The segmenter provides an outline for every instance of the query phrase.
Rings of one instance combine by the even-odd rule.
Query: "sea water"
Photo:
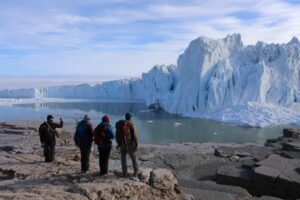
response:
[[[84,114],[89,114],[92,118],[92,122],[95,127],[100,122],[103,115],[109,115],[113,127],[117,120],[124,118],[125,112],[132,112],[134,116],[134,121],[138,130],[138,138],[141,143],[151,144],[174,143],[194,142],[201,143],[205,142],[236,143],[264,143],[269,138],[277,137],[282,133],[282,129],[287,126],[273,126],[262,128],[256,128],[244,127],[212,120],[204,119],[196,119],[184,117],[177,115],[170,114],[162,110],[152,110],[147,108],[145,104],[134,102],[63,102],[61,103],[46,103],[24,104],[9,106],[0,106],[0,121],[27,120],[42,121],[49,114],[55,115],[57,121],[61,116],[67,123],[73,123],[75,128],[76,122],[80,121]]]

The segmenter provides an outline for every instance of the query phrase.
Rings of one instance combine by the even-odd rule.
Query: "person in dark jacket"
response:
[[[112,141],[110,140],[114,139],[114,135],[113,132],[112,127],[110,124],[110,120],[108,116],[106,115],[102,117],[102,120],[100,124],[95,128],[94,133],[94,140],[98,147],[99,155],[99,159],[100,175],[104,175],[108,173],[108,167],[110,154],[112,147]]]
[[[81,169],[82,173],[86,173],[89,169],[89,158],[91,153],[91,149],[93,140],[93,129],[92,125],[90,121],[91,119],[89,115],[85,115],[82,121],[79,122],[76,129],[75,138],[74,137],[76,145],[79,146],[81,154]]]
[[[60,119],[60,123],[55,123],[53,122],[54,118],[52,115],[48,115],[47,117],[47,121],[44,122],[40,127],[40,133],[42,145],[44,148],[45,163],[46,162],[53,162],[55,157],[55,153],[56,137],[58,137],[58,134],[56,130],[58,128],[62,128],[63,126],[63,121],[61,117]]]

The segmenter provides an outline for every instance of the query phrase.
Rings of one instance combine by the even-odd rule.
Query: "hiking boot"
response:
[[[108,174],[108,172],[102,173],[104,172],[100,172],[100,176],[104,176]]]

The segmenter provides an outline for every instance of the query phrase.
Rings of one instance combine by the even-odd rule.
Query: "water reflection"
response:
[[[199,142],[217,142],[242,143],[253,142],[264,143],[267,138],[273,138],[279,136],[281,133],[283,126],[275,126],[261,129],[257,128],[248,128],[235,126],[225,123],[204,119],[192,119],[170,114],[161,110],[158,111],[148,110],[146,106],[142,103],[105,102],[74,102],[70,103],[48,103],[38,104],[16,105],[12,107],[0,107],[0,121],[13,120],[41,120],[41,116],[45,116],[49,113],[59,117],[64,117],[67,122],[75,123],[76,119],[79,120],[83,115],[87,113],[91,115],[93,119],[93,124],[96,125],[104,114],[108,114],[111,118],[113,124],[118,120],[123,117],[124,113],[131,112],[134,114],[136,123],[139,131],[139,140],[143,143],[154,143]]]

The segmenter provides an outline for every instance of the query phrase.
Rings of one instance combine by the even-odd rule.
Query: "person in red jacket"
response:
[[[101,123],[95,128],[94,133],[94,140],[98,147],[99,157],[99,163],[100,171],[100,175],[104,175],[108,173],[108,166],[110,154],[112,147],[112,141],[111,141],[114,137],[113,131],[111,126],[109,117],[106,115],[105,114],[102,118]]]

